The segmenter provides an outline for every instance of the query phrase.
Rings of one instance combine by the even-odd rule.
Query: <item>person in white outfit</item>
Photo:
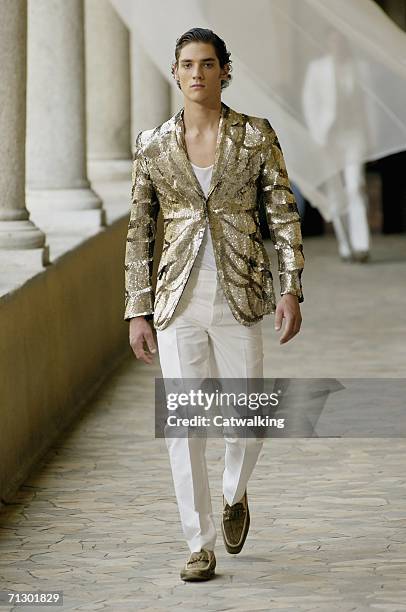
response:
[[[130,320],[130,343],[136,357],[150,364],[156,345],[148,318],[154,320],[163,379],[263,379],[263,353],[262,320],[264,315],[275,311],[275,329],[279,331],[285,322],[280,344],[287,342],[299,332],[301,324],[300,303],[303,299],[300,277],[304,263],[299,216],[278,140],[268,120],[238,113],[221,102],[221,90],[229,83],[230,59],[224,43],[212,30],[194,28],[181,36],[177,43],[173,74],[184,95],[185,106],[181,113],[158,128],[139,134],[134,160],[133,196],[126,250],[126,319]],[[174,436],[164,428],[182,528],[191,554],[180,575],[183,580],[208,580],[214,576],[216,563],[215,553],[216,529],[211,501],[205,454],[206,436]],[[238,555],[245,543],[250,523],[247,486],[263,444],[263,438],[231,435],[226,431],[225,469],[223,475],[223,508],[221,526],[226,551]],[[257,186],[260,182],[264,194],[271,236],[278,251],[281,298],[276,306],[268,257],[259,229]],[[157,277],[157,287],[154,301],[150,278],[157,203],[156,193],[164,215],[164,246]]]
[[[345,261],[363,263],[369,261],[370,241],[370,233],[368,221],[369,202],[367,197],[365,172],[364,165],[361,161],[366,154],[368,146],[367,136],[368,131],[364,97],[357,80],[359,67],[356,62],[347,39],[336,30],[331,29],[328,34],[323,54],[311,61],[306,72],[302,94],[303,114],[312,138],[316,143],[344,161],[342,171],[335,174],[325,181],[324,190],[329,203],[329,212],[337,240],[339,256]]]

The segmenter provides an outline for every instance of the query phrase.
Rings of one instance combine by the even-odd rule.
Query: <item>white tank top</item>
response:
[[[195,261],[194,266],[202,269],[217,270],[210,230],[208,223],[206,228],[200,248]],[[209,190],[213,168],[213,165],[206,167],[201,167],[191,164],[197,178],[206,197]]]

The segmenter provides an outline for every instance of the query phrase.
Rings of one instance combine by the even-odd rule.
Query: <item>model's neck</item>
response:
[[[185,98],[184,103],[184,109],[183,118],[186,131],[197,133],[204,132],[211,129],[215,129],[218,125],[221,112],[221,99],[211,104],[207,105],[198,104]]]

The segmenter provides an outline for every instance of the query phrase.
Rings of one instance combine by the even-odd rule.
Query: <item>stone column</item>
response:
[[[86,55],[88,161],[89,178],[93,179],[128,179],[131,173],[131,106],[130,91],[131,87],[130,68],[130,53],[129,32],[109,0],[85,0],[85,33]]]
[[[135,145],[135,140],[140,130],[145,130],[150,129],[166,121],[171,115],[171,97],[170,84],[153,62],[141,43],[132,34],[131,38],[132,106],[132,144]],[[170,75],[170,66],[168,70]],[[168,60],[168,67],[170,63]]]
[[[131,41],[132,107],[132,150],[134,150],[135,140],[140,131],[154,128],[171,117],[171,103],[170,84],[153,62],[136,36],[132,32]],[[163,223],[161,210],[158,212],[157,227],[155,247],[152,284],[155,289],[157,270],[163,247]]]
[[[27,7],[26,0],[0,0],[0,48],[1,68],[0,91],[0,163],[1,167],[0,178],[0,249],[7,249],[0,254],[1,260],[7,263],[11,262],[47,265],[49,261],[49,249],[45,242],[45,235],[30,219],[30,215],[25,206],[25,149],[26,127],[26,73]]]
[[[94,231],[105,223],[105,215],[100,198],[92,191],[87,177],[86,158],[85,69],[84,44],[84,13],[83,0],[29,0],[28,9],[28,91],[27,186],[27,204],[33,218],[39,226],[48,230],[72,233]]]

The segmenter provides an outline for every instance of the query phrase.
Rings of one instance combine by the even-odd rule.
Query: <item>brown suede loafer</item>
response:
[[[222,533],[225,546],[228,553],[233,554],[238,554],[243,547],[249,530],[250,522],[250,516],[247,498],[247,490],[240,501],[230,506],[226,501],[223,494],[223,512],[221,524]]]
[[[215,575],[216,559],[213,551],[202,548],[199,552],[192,552],[186,564],[182,569],[180,575],[181,579],[185,581],[199,581],[208,580]]]

